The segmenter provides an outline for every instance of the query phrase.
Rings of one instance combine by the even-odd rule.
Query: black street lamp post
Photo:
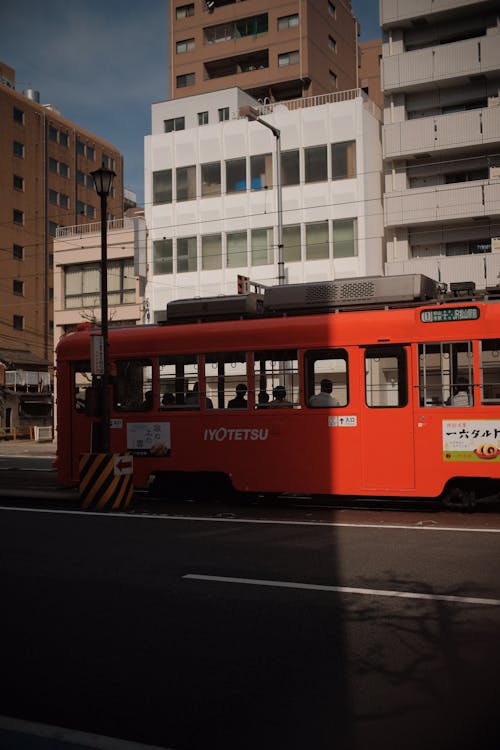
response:
[[[102,349],[101,398],[101,412],[99,450],[104,453],[110,453],[110,415],[109,392],[109,370],[108,353],[109,349],[108,336],[108,285],[107,272],[108,268],[107,255],[107,199],[111,192],[115,171],[105,168],[104,163],[101,168],[90,173],[94,181],[96,192],[100,196],[101,224],[101,327]]]

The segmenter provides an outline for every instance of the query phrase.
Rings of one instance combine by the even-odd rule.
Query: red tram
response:
[[[109,380],[111,451],[134,454],[134,485],[142,489],[153,481],[162,492],[197,485],[209,493],[229,486],[241,492],[365,496],[440,497],[451,503],[466,505],[500,492],[500,289],[473,292],[467,289],[446,293],[438,283],[418,274],[397,277],[350,279],[273,287],[262,294],[175,301],[168,304],[165,324],[109,329]],[[58,477],[62,483],[78,483],[79,455],[92,451],[92,431],[100,418],[91,407],[99,378],[90,371],[90,330],[86,329],[64,335],[57,348]]]

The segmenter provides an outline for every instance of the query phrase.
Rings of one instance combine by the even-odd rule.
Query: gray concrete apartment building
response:
[[[473,281],[479,289],[500,283],[500,3],[496,0],[380,0],[380,19],[383,33],[382,86],[385,97],[384,109],[383,148],[385,180],[384,214],[387,248],[386,275],[419,272],[445,282]]]

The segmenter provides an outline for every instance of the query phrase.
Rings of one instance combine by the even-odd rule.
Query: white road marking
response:
[[[99,750],[169,750],[164,747],[149,745],[81,731],[17,719],[12,717],[0,715],[0,729],[35,737],[67,743],[71,745],[78,745]]]
[[[500,528],[455,527],[443,526],[432,526],[400,524],[341,523],[343,522],[313,521],[304,521],[300,520],[294,521],[278,519],[259,519],[218,516],[161,515],[150,513],[137,513],[103,512],[88,510],[29,508],[14,506],[0,506],[0,510],[22,512],[68,515],[97,516],[102,518],[145,519],[163,521],[187,521],[242,524],[269,525],[312,526],[342,528],[360,528],[386,530],[402,530],[425,531],[469,532],[496,534],[500,534]],[[55,495],[55,500],[59,496]]]
[[[200,574],[185,574],[182,579],[197,580],[218,583],[227,583],[268,587],[321,591],[369,596],[392,597],[409,599],[438,601],[495,606],[500,606],[500,599],[492,599],[473,597],[465,597],[453,595],[430,594],[415,592],[350,587],[300,583],[296,582],[280,581],[204,575]]]

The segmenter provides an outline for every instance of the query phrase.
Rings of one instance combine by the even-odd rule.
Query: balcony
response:
[[[479,180],[471,183],[458,183],[411,189],[397,193],[389,193],[385,195],[384,204],[385,222],[386,226],[408,226],[425,223],[445,222],[467,218],[500,216],[500,180]]]
[[[403,122],[387,124],[383,126],[383,150],[384,158],[395,158],[473,146],[484,145],[500,141],[500,105],[473,110],[409,120]]]
[[[381,70],[383,88],[386,94],[396,93],[408,90],[425,89],[435,85],[441,81],[453,79],[454,83],[468,83],[470,77],[497,71],[500,66],[500,36],[491,34],[491,36],[484,36],[452,43],[419,49],[383,58]]]
[[[471,0],[381,0],[380,5],[380,20],[381,26],[396,26],[413,19],[419,19],[423,17],[431,24],[435,19],[433,17],[437,13],[457,11],[462,8],[469,8],[471,4]]]

